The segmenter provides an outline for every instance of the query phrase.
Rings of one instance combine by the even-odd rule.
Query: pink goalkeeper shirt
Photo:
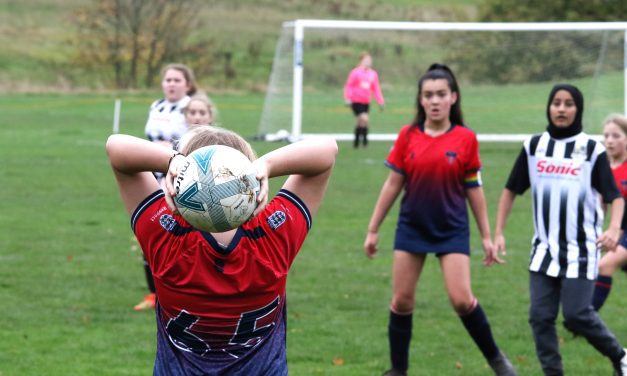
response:
[[[379,105],[383,105],[384,101],[379,82],[378,74],[374,69],[358,66],[351,71],[344,86],[344,99],[352,103],[370,104],[371,95],[373,95]]]

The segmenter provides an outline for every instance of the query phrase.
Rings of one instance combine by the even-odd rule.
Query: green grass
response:
[[[0,196],[0,303],[3,319],[0,328],[0,375],[150,375],[155,351],[155,320],[153,312],[136,313],[131,308],[146,292],[142,264],[104,152],[104,143],[111,130],[114,95],[1,95],[0,158]],[[381,227],[381,254],[372,262],[364,256],[362,246],[369,217],[387,171],[382,165],[391,143],[375,142],[366,150],[353,150],[349,143],[342,143],[329,189],[309,237],[294,264],[288,282],[288,362],[292,375],[376,375],[388,367],[386,327],[391,287],[391,253],[396,207]],[[521,375],[540,375],[527,322],[528,291],[526,270],[531,233],[529,195],[518,198],[510,219],[507,234],[509,252],[506,265],[487,269],[481,266],[480,247],[473,224],[472,257],[473,288],[488,315],[499,345],[510,355]],[[489,375],[487,366],[448,303],[435,257],[429,259],[419,284],[411,355],[412,375]],[[482,144],[483,174],[490,214],[492,219],[500,192],[520,145],[516,144]],[[259,95],[227,95],[216,97],[224,125],[244,135],[255,134],[263,98]],[[582,339],[573,339],[558,325],[567,375],[610,374],[610,364]],[[121,131],[141,136],[152,95],[123,95]],[[601,315],[620,339],[626,340],[627,324],[624,315],[626,280],[620,272],[615,279],[615,289]],[[252,142],[261,154],[282,144]]]
[[[466,124],[478,133],[510,134],[515,133],[529,134],[542,131],[547,124],[546,113],[547,96],[554,83],[543,82],[523,85],[467,85],[462,87],[462,103]],[[353,114],[343,103],[342,86],[333,89],[306,90],[303,95],[303,133],[351,133],[354,126]],[[622,72],[611,74],[597,81],[586,79],[572,80],[568,81],[581,89],[586,99],[584,115],[584,127],[587,132],[593,134],[602,134],[602,122],[609,112],[619,112],[623,105]],[[384,92],[386,103],[384,113],[379,111],[375,102],[371,102],[371,132],[382,133],[396,133],[400,126],[412,122],[415,112],[416,88],[403,86],[387,88]],[[282,125],[276,125],[274,129],[291,128],[291,98],[279,110],[284,119]]]

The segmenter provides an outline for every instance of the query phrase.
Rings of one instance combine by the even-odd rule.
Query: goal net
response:
[[[530,134],[540,132],[547,125],[546,104],[551,87],[557,83],[570,83],[578,86],[585,96],[584,129],[591,134],[601,133],[603,119],[610,113],[625,113],[626,43],[627,22],[557,23],[432,23],[316,20],[298,20],[284,23],[277,45],[257,136],[266,140],[297,139],[329,134],[340,140],[351,140],[356,120],[343,98],[343,86],[348,74],[357,64],[360,53],[367,51],[373,58],[373,68],[378,71],[386,105],[381,113],[373,98],[370,109],[370,140],[393,140],[402,125],[412,122],[416,109],[417,80],[433,62],[445,63],[452,68],[460,84],[463,111],[466,124],[476,132],[481,141],[518,141]]]

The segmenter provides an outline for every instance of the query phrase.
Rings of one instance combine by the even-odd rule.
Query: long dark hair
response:
[[[420,101],[422,90],[423,81],[430,80],[443,79],[447,80],[450,91],[457,93],[457,100],[451,107],[449,115],[449,119],[452,125],[459,125],[464,126],[463,116],[461,108],[461,93],[455,77],[451,69],[446,64],[435,63],[430,66],[425,74],[418,80],[418,93],[416,99],[417,113],[412,123],[415,126],[423,125],[426,119],[425,111]]]

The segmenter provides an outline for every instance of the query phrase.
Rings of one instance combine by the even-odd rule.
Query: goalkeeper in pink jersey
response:
[[[358,148],[360,139],[364,147],[367,146],[368,141],[367,137],[369,120],[368,114],[370,101],[373,94],[382,111],[384,107],[384,98],[380,87],[378,73],[372,67],[372,58],[369,53],[365,52],[360,55],[359,63],[357,67],[353,68],[349,74],[344,87],[344,98],[346,103],[350,105],[357,120],[355,131],[354,147]]]

